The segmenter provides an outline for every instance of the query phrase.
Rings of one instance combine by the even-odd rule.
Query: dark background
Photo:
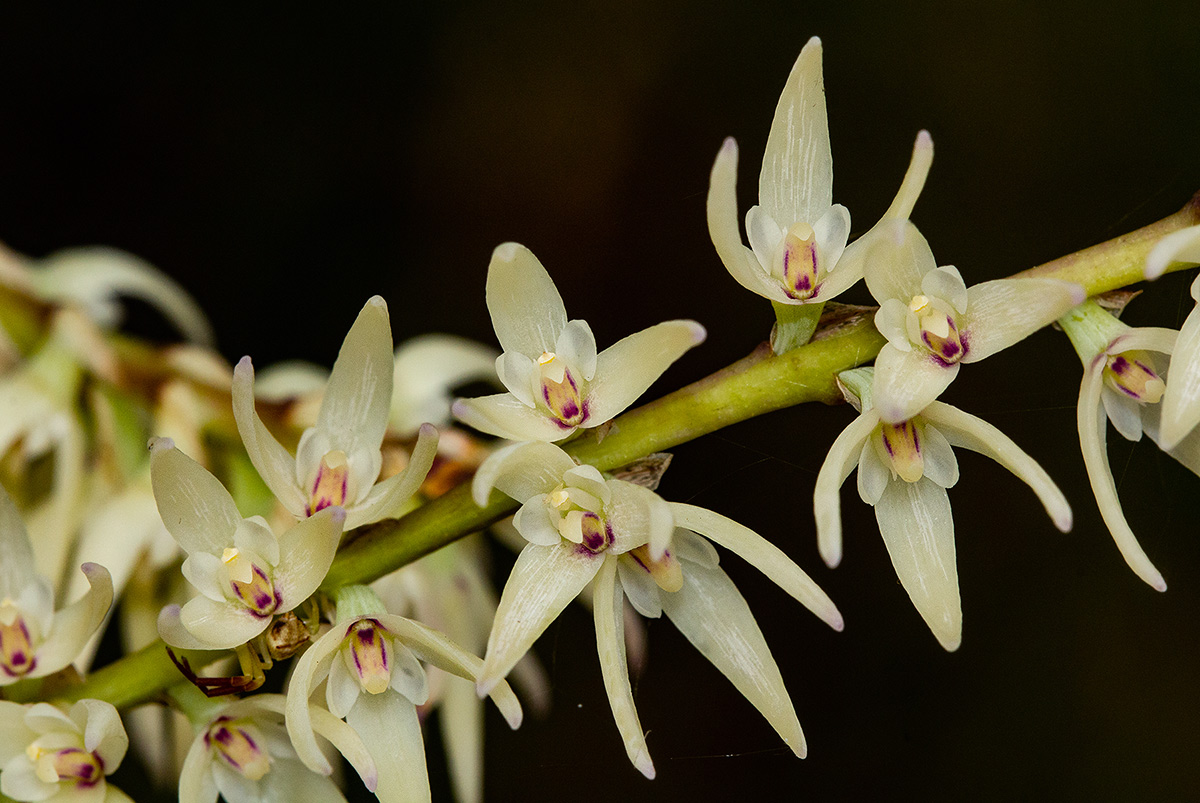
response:
[[[554,275],[571,315],[589,320],[602,346],[662,319],[691,316],[708,326],[709,342],[671,369],[656,390],[675,388],[743,355],[768,333],[770,306],[729,279],[710,245],[703,216],[708,173],[723,136],[736,135],[742,148],[742,209],[752,203],[760,156],[778,93],[801,46],[813,34],[822,36],[838,202],[848,205],[859,233],[885,209],[902,175],[916,131],[928,127],[938,147],[932,175],[914,216],[942,264],[957,264],[969,283],[1005,275],[1153,221],[1179,208],[1200,185],[1198,22],[1195,3],[1004,2],[991,4],[655,3],[362,3],[351,12],[294,4],[163,6],[6,4],[0,10],[0,240],[35,257],[72,244],[109,243],[146,257],[185,284],[211,316],[227,358],[253,353],[257,365],[295,356],[330,363],[359,306],[374,292],[388,299],[396,340],[437,329],[493,342],[482,287],[491,248],[508,239],[528,244]],[[982,457],[961,454],[962,482],[952,490],[965,621],[962,649],[942,652],[899,587],[868,510],[846,489],[846,559],[834,573],[816,555],[810,491],[827,447],[852,416],[847,408],[801,408],[774,414],[679,448],[662,495],[712,508],[752,526],[782,546],[828,590],[846,616],[847,631],[837,635],[731,555],[725,562],[760,618],[809,737],[809,759],[795,760],[748,703],[665,621],[650,623],[650,664],[635,693],[660,778],[648,783],[627,763],[602,690],[589,615],[571,609],[537,645],[556,693],[552,715],[511,734],[490,714],[487,789],[490,800],[733,800],[773,794],[805,799],[1185,799],[1200,783],[1200,663],[1195,622],[1200,608],[1197,479],[1149,444],[1114,443],[1110,453],[1130,522],[1171,588],[1157,595],[1126,568],[1095,510],[1078,452],[1073,412],[1081,367],[1061,334],[1048,332],[963,373],[944,398],[997,424],[1042,462],[1075,504],[1075,532],[1059,535],[1025,486]],[[1177,326],[1192,306],[1183,275],[1153,285],[1126,315],[1134,323]],[[435,742],[430,745],[435,797],[447,792]]]

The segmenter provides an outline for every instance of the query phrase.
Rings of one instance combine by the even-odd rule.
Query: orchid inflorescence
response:
[[[430,335],[393,349],[387,303],[372,296],[352,324],[331,371],[293,362],[256,371],[249,356],[231,369],[212,349],[208,322],[183,291],[147,263],[112,249],[75,250],[36,262],[0,252],[0,399],[7,413],[0,428],[0,793],[17,801],[127,800],[108,779],[131,745],[159,783],[177,785],[183,801],[344,800],[336,753],[381,801],[428,800],[423,719],[438,710],[456,796],[467,802],[482,797],[483,698],[490,698],[512,728],[547,705],[549,685],[530,648],[574,600],[591,606],[605,692],[629,761],[649,779],[657,772],[634,699],[634,677],[644,657],[643,619],[667,618],[767,720],[793,754],[806,756],[806,742],[783,676],[749,605],[721,564],[725,551],[745,561],[836,631],[845,624],[834,602],[779,545],[717,512],[663,498],[656,491],[673,446],[726,425],[803,401],[847,402],[859,412],[834,442],[813,488],[817,547],[829,568],[843,560],[840,487],[856,468],[858,495],[870,506],[901,584],[942,648],[961,647],[962,617],[950,492],[960,478],[953,446],[990,456],[1031,488],[1059,531],[1072,529],[1072,508],[1037,460],[988,422],[938,399],[962,370],[1057,322],[1084,363],[1077,421],[1084,460],[1104,523],[1137,576],[1161,592],[1167,586],[1124,517],[1105,449],[1107,420],[1128,440],[1147,435],[1167,453],[1200,474],[1200,311],[1179,330],[1129,327],[1089,295],[1200,262],[1200,216],[1195,207],[1111,247],[1127,249],[1122,272],[1095,277],[1051,263],[1025,275],[968,285],[958,268],[940,265],[911,217],[932,165],[933,138],[922,130],[893,203],[865,234],[851,241],[850,212],[834,202],[819,39],[805,44],[779,99],[743,241],[736,194],[738,146],[729,138],[717,153],[706,204],[715,252],[736,282],[773,303],[770,348],[654,403],[626,412],[671,365],[705,340],[706,329],[690,319],[659,322],[601,350],[586,320],[571,319],[550,275],[529,249],[511,242],[494,249],[485,296],[501,351],[452,336]],[[189,340],[173,347],[122,348],[114,334],[122,294],[152,302]],[[477,532],[490,526],[518,554],[498,595],[488,577],[488,546]],[[92,673],[90,663],[115,599],[126,657]],[[830,303],[862,279],[878,305],[871,313]],[[453,389],[471,381],[491,382],[502,393],[453,401]],[[134,705],[165,705],[182,730]],[[257,691],[286,673],[285,693]],[[49,454],[54,471],[32,471]]]

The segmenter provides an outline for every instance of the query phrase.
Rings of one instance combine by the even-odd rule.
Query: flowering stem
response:
[[[885,342],[866,314],[857,313],[819,331],[812,342],[778,356],[765,344],[747,357],[683,389],[627,413],[565,446],[575,458],[604,470],[619,467],[648,454],[670,448],[726,426],[779,409],[810,401],[837,403],[843,399],[834,379],[838,373],[872,360]],[[516,503],[497,492],[482,509],[473,503],[467,483],[400,518],[363,528],[339,553],[321,587],[328,594],[346,585],[368,583],[511,513]],[[1079,283],[1090,296],[1142,281],[1145,257],[1161,237],[1200,222],[1200,193],[1179,212],[1143,228],[1020,273],[1015,276],[1053,278]],[[160,641],[91,674],[85,682],[64,694],[67,699],[96,698],[124,708],[155,698],[180,678]],[[214,658],[214,653],[187,654],[194,667]]]

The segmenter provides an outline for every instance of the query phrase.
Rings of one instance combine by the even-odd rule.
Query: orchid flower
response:
[[[513,242],[496,247],[489,266],[486,288],[487,305],[503,353],[496,361],[497,372],[508,393],[456,401],[452,411],[459,420],[480,431],[514,440],[551,442],[562,440],[581,428],[593,428],[604,424],[628,407],[682,354],[705,339],[705,329],[694,321],[678,320],[664,322],[627,337],[598,354],[592,330],[584,320],[568,320],[563,302],[547,271],[528,249]]]
[[[168,437],[151,440],[151,475],[155,498],[163,523],[187,555],[181,571],[200,594],[182,606],[165,606],[158,619],[159,634],[168,645],[184,649],[217,650],[237,647],[263,633],[275,614],[289,612],[313,593],[324,578],[332,562],[346,517],[342,507],[329,507],[298,523],[280,537],[275,535],[261,517],[242,518],[228,492],[215,476],[174,447]]]
[[[302,801],[314,803],[344,803],[345,798],[330,778],[309,771],[298,758],[284,728],[285,697],[278,694],[259,694],[222,706],[215,715],[201,723],[185,759],[179,780],[179,803],[215,803],[220,795],[228,803],[259,803],[263,801]],[[361,740],[348,725],[322,709],[313,711],[312,723],[319,734],[343,754],[364,780],[369,790],[375,790],[376,773],[372,760]]]
[[[772,340],[777,354],[806,342],[814,329],[821,305],[862,279],[863,261],[871,232],[847,248],[851,217],[845,206],[832,204],[832,160],[823,85],[821,40],[814,36],[802,49],[780,97],[766,145],[759,180],[759,204],[748,209],[744,223],[750,246],[744,246],[739,232],[736,191],[738,147],[733,137],[725,140],[712,170],[707,203],[708,224],[711,238],[728,272],[745,288],[773,302],[781,327],[794,320],[800,331],[784,334],[778,326]],[[920,193],[932,162],[933,146],[927,131],[917,137],[910,165],[900,188],[883,219],[908,218]]]
[[[476,681],[483,663],[439,632],[411,620],[387,613],[377,595],[365,586],[349,586],[338,591],[338,622],[311,646],[298,661],[289,686],[286,711],[288,732],[301,760],[312,770],[327,775],[333,770],[314,742],[312,713],[325,710],[309,705],[312,692],[324,679],[328,713],[345,720],[364,742],[378,772],[377,796],[383,801],[428,801],[430,796],[421,730],[416,708],[428,700],[428,681],[418,658],[460,677]],[[491,690],[492,697],[512,728],[519,727],[523,712],[507,683],[500,683]]]
[[[432,426],[422,426],[407,469],[378,483],[382,460],[380,448],[387,426],[393,388],[391,333],[385,301],[376,295],[366,303],[347,335],[329,378],[315,425],[302,433],[295,458],[281,446],[259,418],[254,406],[254,371],[250,358],[244,356],[235,369],[233,385],[233,409],[238,428],[253,465],[286,509],[297,519],[309,516],[332,504],[346,509],[346,530],[396,516],[426,476],[436,454],[437,432]]]
[[[132,803],[131,798],[106,782],[106,777],[118,769],[130,744],[117,711],[110,703],[93,699],[85,699],[77,702],[66,712],[48,703],[25,705],[0,700],[0,792],[8,799],[19,801],[46,801],[50,803]]]
[[[918,415],[897,424],[886,423],[872,403],[871,368],[842,372],[838,378],[848,399],[860,405],[860,416],[837,437],[818,474],[814,495],[819,551],[829,567],[837,567],[842,557],[839,487],[857,466],[859,496],[874,508],[879,528],[899,579],[916,608],[942,646],[952,652],[961,644],[962,615],[955,557],[954,526],[947,490],[958,482],[959,472],[952,446],[960,446],[992,458],[1032,488],[1059,531],[1068,532],[1072,525],[1071,509],[1060,491],[1039,464],[996,428],[974,416],[941,402],[930,402]]]
[[[715,550],[690,529],[739,554],[836,630],[842,629],[842,616],[822,590],[781,551],[750,530],[716,513],[688,505],[669,503],[645,488],[621,480],[607,479],[591,465],[578,465],[558,447],[543,443],[519,443],[500,449],[481,466],[472,485],[473,498],[482,506],[494,487],[523,504],[513,522],[528,543],[519,555],[501,596],[477,689],[488,693],[527,651],[542,632],[589,583],[595,582],[594,616],[603,676],[614,718],[632,764],[649,779],[655,774],[633,700],[621,631],[624,596],[645,616],[655,618],[665,611],[683,634],[713,663],[764,716],[798,757],[807,754],[803,734],[776,664],[744,599],[718,565]]]
[[[81,567],[90,587],[77,601],[62,610],[55,611],[53,585],[36,571],[33,551],[22,519],[7,492],[0,488],[0,688],[22,679],[46,677],[64,668],[76,658],[104,619],[113,599],[111,578],[105,567],[92,563],[84,563]]]
[[[1195,473],[1200,474],[1200,430],[1195,429],[1169,450],[1160,436],[1160,403],[1169,384],[1167,373],[1179,332],[1157,327],[1131,328],[1092,301],[1087,301],[1059,321],[1083,363],[1084,370],[1077,410],[1077,421],[1085,467],[1103,519],[1128,565],[1141,579],[1159,591],[1166,591],[1166,583],[1140,546],[1123,513],[1106,453],[1106,418],[1100,414],[1101,408],[1120,434],[1130,441],[1140,441],[1143,431],[1165,451]]]
[[[1200,276],[1196,276],[1190,288],[1191,296],[1197,303],[1181,327],[1171,362],[1171,379],[1167,384],[1162,400],[1160,444],[1167,449],[1173,448],[1200,424]],[[1161,275],[1171,263],[1200,263],[1200,226],[1194,226],[1173,233],[1163,238],[1155,247],[1147,258],[1145,269],[1146,278],[1154,279]]]
[[[1081,286],[1057,280],[1033,278],[1006,279],[984,282],[968,288],[958,270],[952,266],[938,267],[926,240],[909,220],[890,220],[872,241],[864,275],[869,290],[881,307],[874,318],[877,327],[887,340],[875,361],[873,404],[883,422],[898,425],[913,418],[940,395],[957,375],[960,363],[977,362],[1024,339],[1083,301],[1085,294]]]

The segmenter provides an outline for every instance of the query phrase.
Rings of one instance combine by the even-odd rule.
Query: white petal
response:
[[[959,470],[956,458],[947,437],[933,426],[924,426],[920,446],[922,454],[924,476],[943,488],[952,488],[959,480]]]
[[[890,467],[884,464],[875,451],[874,445],[869,440],[862,444],[857,477],[857,490],[862,501],[872,507],[877,504],[892,476]]]
[[[280,599],[280,613],[293,609],[313,593],[327,574],[339,544],[345,518],[345,510],[335,506],[326,508],[297,523],[280,537],[280,560],[274,574],[274,584]]]
[[[34,571],[34,558],[28,535],[22,518],[14,503],[6,490],[0,487],[0,599],[15,599],[27,584]]]
[[[727,138],[718,154],[711,172],[706,208],[709,233],[718,254],[729,273],[745,288],[765,298],[783,303],[795,303],[784,292],[779,283],[770,277],[754,252],[742,244],[737,209],[736,186],[738,148],[733,138]]]
[[[249,356],[242,358],[235,368],[232,389],[232,403],[234,416],[240,436],[252,463],[266,484],[288,511],[298,518],[305,515],[306,498],[296,482],[296,460],[278,442],[262,422],[255,409],[254,400],[254,370]]]
[[[394,664],[391,669],[390,688],[403,696],[414,705],[423,705],[429,700],[429,686],[426,673],[411,651],[402,644],[396,644],[393,653]]]
[[[530,648],[536,639],[593,578],[603,562],[603,557],[579,550],[574,545],[546,547],[531,544],[522,550],[504,587],[488,641],[487,653],[477,687],[480,693],[487,693]]]
[[[1021,279],[1003,279],[976,284],[968,289],[967,311],[960,321],[961,334],[967,349],[962,361],[970,363],[981,360],[1020,341],[1039,329],[1053,322],[1084,301],[1087,295],[1079,285],[1050,279],[1025,278]]]
[[[25,750],[32,741],[37,738],[37,734],[28,728],[25,724],[26,706],[10,701],[0,700],[0,768],[13,758],[24,754]]]
[[[556,420],[538,410],[527,407],[512,394],[505,393],[477,398],[456,400],[452,407],[453,414],[458,420],[471,427],[482,432],[511,440],[552,442],[562,440],[574,432],[576,428],[563,426]]]
[[[1200,226],[1192,226],[1164,236],[1155,246],[1146,259],[1145,274],[1146,279],[1155,279],[1162,275],[1171,263],[1200,263]]]
[[[849,212],[843,205],[838,204],[831,207],[815,225],[816,236],[821,247],[820,258],[824,273],[811,300],[827,301],[837,296],[855,284],[863,277],[862,262],[858,260],[843,262],[842,258],[845,252],[851,224]]]
[[[899,424],[914,417],[941,394],[957,375],[960,365],[956,363],[948,366],[944,365],[923,349],[914,349],[908,352],[900,351],[889,344],[885,344],[876,358],[872,394],[872,402],[884,423]]]
[[[217,803],[219,793],[211,770],[212,760],[209,748],[204,742],[202,732],[193,741],[187,753],[180,771],[178,789],[180,803]]]
[[[425,762],[423,739],[415,707],[398,693],[386,692],[378,695],[363,694],[347,717],[347,722],[362,738],[376,765],[379,781],[375,791],[379,800],[388,803],[416,803],[431,799]]]
[[[562,299],[548,273],[530,250],[519,244],[509,242],[496,247],[489,265],[486,286],[487,305],[496,334],[503,351],[517,351],[536,358],[544,352],[553,351],[559,335],[567,324],[567,316]]]
[[[677,525],[694,531],[733,552],[759,570],[782,589],[836,630],[843,630],[843,617],[828,596],[809,576],[779,549],[758,534],[741,524],[707,509],[679,503],[669,503]]]
[[[495,360],[495,371],[503,386],[526,407],[535,408],[534,386],[540,381],[538,368],[533,358],[519,352],[509,351],[502,354]]]
[[[1101,402],[1108,419],[1122,436],[1128,440],[1136,442],[1140,440],[1143,433],[1142,416],[1142,406],[1137,401],[1119,394],[1108,387],[1103,387],[1101,394]]]
[[[373,296],[364,306],[347,334],[331,372],[319,413],[316,426],[328,434],[333,445],[349,454],[359,448],[378,449],[386,430],[393,389],[392,337],[386,303],[380,296]]]
[[[12,760],[0,769],[0,793],[10,800],[25,801],[39,801],[46,800],[59,791],[57,783],[45,783],[36,774],[35,765],[22,755]]]
[[[73,661],[105,618],[113,599],[113,590],[110,575],[105,568],[93,563],[86,563],[81,567],[87,578],[90,587],[83,597],[66,608],[55,613],[52,628],[46,639],[37,651],[37,665],[28,677],[43,677],[57,671]]]
[[[751,248],[760,265],[770,265],[775,251],[786,232],[771,216],[762,206],[754,205],[746,212],[745,227]]]
[[[616,574],[618,559],[610,558],[605,561],[597,576],[595,591],[594,616],[598,654],[605,688],[612,712],[630,761],[649,780],[656,776],[633,699],[625,653],[623,627],[623,596]]]
[[[151,440],[151,475],[155,499],[164,524],[186,553],[203,552],[219,554],[224,548],[232,546],[235,530],[242,519],[229,493],[220,481],[198,463],[178,450],[170,439],[159,438]]]
[[[1173,352],[1166,389],[1161,402],[1161,439],[1168,449],[1173,447],[1200,424],[1200,304],[1189,315],[1180,330]]]
[[[103,761],[105,774],[111,774],[121,764],[129,745],[129,739],[121,722],[120,715],[111,703],[95,699],[86,699],[78,702],[73,706],[72,713],[81,708],[86,723],[84,733],[84,749],[95,754]]]
[[[256,618],[244,607],[235,603],[219,603],[204,597],[195,597],[176,612],[178,623],[191,636],[191,640],[178,635],[178,631],[171,627],[170,606],[163,609],[158,620],[160,637],[169,644],[183,649],[231,649],[245,643],[265,630],[271,618]]]
[[[628,482],[613,480],[609,485],[613,497],[605,510],[615,539],[610,550],[615,554],[620,554],[648,543],[652,559],[657,560],[661,558],[670,542],[675,526],[669,504],[652,491]]]
[[[309,699],[315,686],[328,674],[339,647],[348,629],[346,623],[339,623],[315,641],[300,657],[295,664],[287,691],[285,715],[285,721],[289,736],[301,761],[314,771],[326,776],[332,772],[332,768],[317,744],[310,712],[312,708]]]
[[[353,708],[360,696],[364,695],[360,682],[353,671],[349,667],[344,653],[338,653],[331,662],[329,674],[326,680],[326,704],[331,714],[336,717],[345,717]]]
[[[954,266],[942,266],[925,274],[922,280],[921,288],[924,295],[943,299],[951,304],[958,313],[962,313],[968,308],[968,294],[966,285],[959,271]]]
[[[955,651],[961,643],[962,620],[955,555],[953,520],[946,490],[923,477],[914,484],[899,480],[889,483],[875,509],[880,530],[897,574],[914,605],[946,651]]]
[[[814,490],[814,509],[816,518],[818,549],[824,561],[832,568],[839,564],[842,556],[842,536],[840,514],[840,488],[859,461],[862,446],[878,422],[878,415],[871,410],[858,416],[835,440],[819,471]]]
[[[705,340],[706,332],[701,325],[693,321],[676,320],[661,323],[624,338],[598,355],[595,378],[589,387],[585,403],[587,416],[583,426],[591,428],[607,422],[632,404],[667,368],[687,351]]]
[[[804,737],[778,668],[753,615],[743,597],[721,569],[692,563],[684,573],[684,585],[678,592],[662,594],[663,609],[681,632],[763,715],[798,757],[805,757],[807,750]]]
[[[545,546],[555,546],[561,542],[562,536],[546,504],[544,494],[532,498],[522,505],[513,518],[513,524],[521,535],[530,543]]]
[[[523,503],[535,496],[550,491],[561,482],[565,472],[576,467],[574,461],[559,447],[544,443],[528,442],[509,445],[490,455],[478,469],[472,482],[472,495],[478,505],[485,506],[492,489],[497,488],[517,501]]]
[[[556,341],[554,351],[565,360],[566,364],[579,371],[585,381],[591,381],[596,373],[597,351],[595,337],[586,321],[580,320],[571,320],[566,325]]]
[[[759,181],[759,200],[762,207],[784,227],[801,221],[811,223],[820,218],[832,203],[832,160],[825,102],[821,60],[822,52],[820,40],[814,36],[804,47],[792,69],[779,100],[766,146]]]
[[[865,247],[869,250],[864,256],[863,274],[869,290],[879,304],[890,298],[898,299],[906,304],[920,292],[923,277],[937,267],[928,243],[916,226],[906,219],[882,221]]]
[[[1142,550],[1123,513],[1107,457],[1106,448],[1107,419],[1100,414],[1101,405],[1100,398],[1103,380],[1101,365],[1090,365],[1085,369],[1077,411],[1077,422],[1085,466],[1102,517],[1127,563],[1138,576],[1158,591],[1165,591],[1167,586],[1160,573]]]
[[[412,433],[423,423],[428,422],[440,427],[449,423],[451,399],[449,393],[452,388],[471,381],[496,381],[495,361],[497,356],[495,349],[460,337],[438,334],[427,334],[410,339],[397,347],[394,354],[393,394],[389,422],[402,436]]]
[[[348,510],[344,529],[349,530],[387,518],[393,518],[400,514],[409,500],[417,491],[430,471],[437,454],[438,432],[431,424],[423,424],[419,430],[417,441],[410,455],[408,464],[402,471],[383,481],[375,484],[362,504]]]
[[[617,561],[617,569],[621,587],[633,608],[642,616],[653,619],[661,617],[662,611],[659,595],[659,588],[651,576],[632,556],[626,555]]]

